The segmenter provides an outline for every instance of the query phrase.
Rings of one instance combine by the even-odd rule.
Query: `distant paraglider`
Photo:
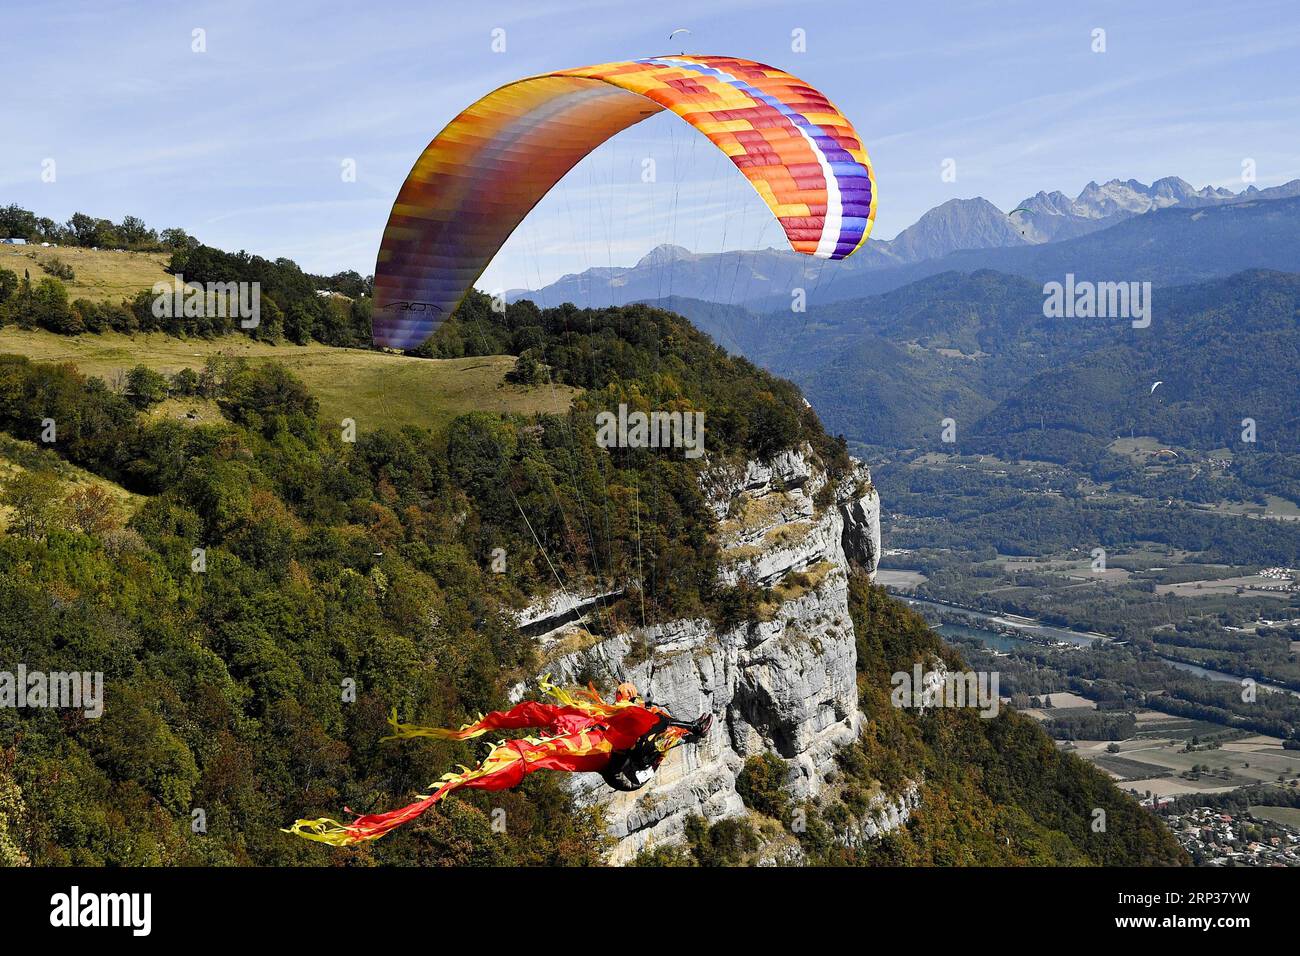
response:
[[[1153,394],[1158,387],[1163,384],[1163,380],[1157,381],[1151,386],[1149,394]]]
[[[1023,207],[1017,207],[1007,214],[1009,219],[1017,213],[1029,213],[1033,211]],[[1026,234],[1026,230],[1023,228],[1020,229],[1022,236]]]
[[[576,163],[613,135],[667,108],[726,153],[775,215],[795,252],[832,260],[847,258],[865,244],[874,221],[877,191],[864,145],[850,122],[821,93],[785,71],[734,57],[673,55],[565,70],[515,81],[483,97],[460,114],[425,149],[400,190],[384,233],[376,265],[373,334],[377,345],[408,350],[421,344],[455,309],[521,220]]]

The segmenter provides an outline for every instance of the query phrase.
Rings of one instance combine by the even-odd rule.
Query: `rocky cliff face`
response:
[[[873,572],[880,552],[879,500],[864,464],[827,491],[827,478],[806,450],[786,453],[766,465],[751,461],[744,469],[716,469],[705,476],[705,490],[718,521],[725,582],[746,580],[772,588],[773,600],[763,606],[758,621],[719,632],[706,620],[659,621],[599,641],[589,637],[575,620],[575,606],[596,598],[577,596],[540,603],[521,614],[521,626],[541,643],[546,669],[559,682],[632,680],[648,699],[685,718],[711,711],[715,718],[708,738],[696,746],[681,746],[669,754],[653,783],[637,793],[613,793],[596,775],[575,775],[578,800],[602,803],[617,844],[611,861],[626,862],[644,847],[679,841],[687,817],[698,814],[711,821],[746,812],[734,784],[746,758],[770,750],[785,758],[790,769],[789,790],[798,799],[820,792],[836,751],[858,734],[855,639],[847,605],[847,573],[851,562]]]

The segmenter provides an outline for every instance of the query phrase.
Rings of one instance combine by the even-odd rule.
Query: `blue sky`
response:
[[[549,70],[681,50],[742,56],[780,66],[819,87],[854,121],[876,166],[880,199],[875,238],[890,238],[930,208],[950,198],[984,196],[1004,209],[1042,188],[1075,194],[1090,180],[1173,176],[1241,190],[1242,161],[1254,159],[1260,188],[1300,177],[1300,22],[1293,2],[1099,2],[800,3],[727,0],[699,3],[523,0],[496,2],[63,2],[6,5],[0,36],[0,63],[4,63],[0,147],[0,204],[15,202],[61,221],[77,210],[115,219],[130,213],[157,227],[178,225],[217,247],[293,258],[311,271],[373,270],[379,238],[397,189],[422,147],[466,104],[513,78]],[[591,265],[627,264],[665,240],[700,251],[779,245],[783,237],[738,172],[675,118],[664,113],[620,135],[579,166],[529,217],[479,283],[484,289],[532,286]],[[657,159],[657,188],[646,190],[639,174],[643,157]],[[1092,52],[1094,28],[1106,30],[1106,53]],[[195,28],[206,31],[206,53],[191,51]],[[807,34],[806,53],[790,49],[795,28]],[[506,52],[490,49],[495,28],[505,29]],[[956,160],[956,182],[939,175],[945,158]],[[55,182],[42,182],[42,162],[55,160]],[[342,163],[356,161],[356,182],[343,182]],[[693,31],[684,43],[666,38],[678,26]]]

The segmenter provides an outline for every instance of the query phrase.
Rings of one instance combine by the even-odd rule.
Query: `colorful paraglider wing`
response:
[[[845,259],[864,244],[874,220],[875,194],[871,168],[863,144],[848,120],[819,92],[798,78],[772,67],[732,57],[682,55],[603,65],[564,72],[569,75],[599,78],[644,96],[672,111],[712,141],[743,172],[780,221],[794,251],[831,259]]]
[[[402,349],[418,346],[450,315],[524,216],[579,160],[616,133],[664,109],[671,110],[726,152],[777,216],[796,252],[839,260],[859,249],[870,233],[876,206],[875,187],[865,149],[848,120],[820,93],[786,72],[745,60],[713,56],[672,56],[586,67],[526,79],[504,86],[475,103],[453,120],[424,151],[399,192],[383,237],[376,269],[373,333],[377,345]]]

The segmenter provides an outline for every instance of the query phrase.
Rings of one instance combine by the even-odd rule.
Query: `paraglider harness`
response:
[[[669,727],[685,728],[688,732],[682,740],[689,743],[696,743],[707,734],[712,722],[712,714],[706,714],[692,722],[675,720],[661,713],[655,726],[641,736],[631,748],[613,753],[606,768],[600,772],[606,783],[614,789],[625,792],[637,791],[651,780],[664,757],[664,752],[658,749],[655,738]]]

